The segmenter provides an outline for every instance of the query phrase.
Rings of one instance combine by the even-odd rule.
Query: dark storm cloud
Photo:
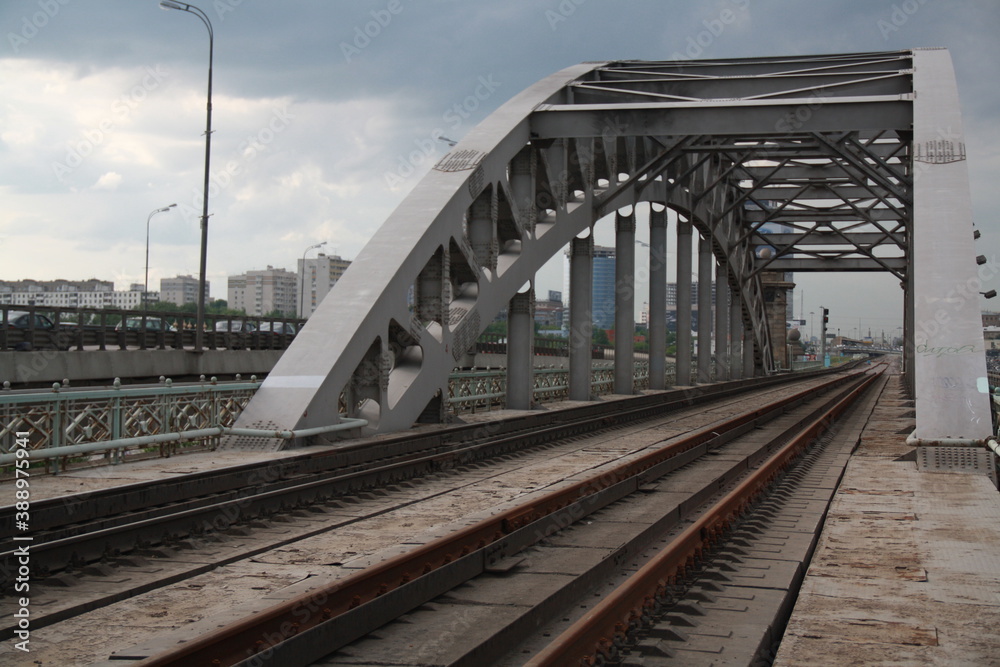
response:
[[[969,0],[828,0],[824,2],[733,0],[694,2],[654,0],[526,0],[490,3],[459,0],[272,1],[260,0],[197,0],[215,25],[215,112],[212,165],[221,170],[231,161],[239,170],[213,199],[211,262],[215,295],[224,294],[224,275],[268,264],[292,266],[308,241],[328,239],[351,257],[428,167],[448,149],[440,135],[458,139],[501,104],[541,78],[578,62],[623,59],[717,58],[880,51],[939,45],[951,49],[965,115],[976,216],[996,239],[1000,229],[993,216],[992,186],[1000,175],[997,134],[1000,3]],[[180,11],[162,11],[154,0],[6,0],[0,4],[0,67],[9,66],[8,87],[0,103],[0,186],[10,209],[0,217],[0,230],[11,248],[26,220],[54,235],[69,215],[85,218],[90,232],[137,244],[147,211],[175,200],[192,207],[200,183],[207,34],[198,20]],[[161,67],[170,75],[97,142],[93,130],[113,114],[115,101],[132,94],[148,67]],[[89,157],[61,180],[54,177],[52,165],[89,141]],[[258,150],[248,150],[282,107],[295,117]],[[193,252],[176,241],[176,254],[159,261],[164,271],[191,271]],[[59,266],[82,276],[85,260],[69,254]],[[192,221],[179,220],[177,240],[195,236]],[[88,237],[86,250],[99,252],[101,246]],[[120,273],[135,272],[125,258]],[[30,70],[31,77],[21,81],[16,73]]]

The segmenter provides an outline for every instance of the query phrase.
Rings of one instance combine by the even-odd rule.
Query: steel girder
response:
[[[370,431],[404,430],[422,416],[440,419],[449,371],[501,308],[534,280],[535,271],[602,216],[646,200],[674,208],[708,239],[740,305],[745,329],[753,338],[756,371],[772,369],[761,277],[762,271],[810,270],[886,270],[910,286],[908,331],[913,332],[913,297],[914,221],[925,220],[928,237],[939,231],[915,206],[914,146],[931,173],[964,157],[964,147],[921,135],[942,118],[960,129],[947,51],[919,51],[710,61],[585,63],[556,73],[522,92],[479,125],[431,170],[377,232],[277,364],[236,426],[247,428],[303,429],[337,422],[338,408],[371,421]],[[914,93],[918,79],[936,91],[940,110],[922,119]],[[966,335],[956,347],[931,336],[928,349],[961,349],[965,358],[982,357],[982,336],[975,345]],[[965,210],[950,228],[969,227],[967,177],[949,175],[948,187],[965,188]],[[961,385],[978,382],[974,364],[962,368]],[[917,77],[925,63],[930,76]]]

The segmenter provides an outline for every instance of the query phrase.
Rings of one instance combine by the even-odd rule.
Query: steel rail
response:
[[[709,397],[682,394],[679,398],[664,401],[665,394],[637,397],[618,402],[617,410],[603,404],[596,416],[584,407],[571,411],[574,418],[547,423],[539,429],[537,420],[529,416],[525,423],[536,426],[526,435],[521,427],[485,440],[467,439],[455,444],[432,440],[437,446],[421,448],[402,438],[403,452],[374,448],[364,460],[345,467],[340,457],[341,466],[304,476],[291,474],[269,479],[241,476],[241,484],[214,496],[183,499],[172,505],[158,505],[127,514],[97,518],[87,523],[76,522],[66,529],[38,535],[33,548],[33,566],[41,572],[52,572],[96,561],[110,554],[125,554],[144,544],[163,544],[186,536],[197,537],[212,523],[205,518],[225,517],[227,527],[292,507],[318,503],[394,480],[426,474],[447,466],[521,449],[618,423],[627,423],[673,407],[691,405]],[[728,389],[717,387],[710,389],[714,398],[738,393],[743,387],[738,383]],[[0,540],[0,558],[12,558],[18,544]],[[62,620],[63,614],[48,620],[43,616],[35,620],[38,627]],[[841,375],[826,383],[834,385],[848,380]],[[63,514],[72,506],[59,503]],[[92,500],[85,496],[81,500],[89,505]],[[0,572],[0,581],[10,574]],[[372,468],[369,464],[376,461],[380,464]]]
[[[104,522],[110,517],[228,491],[246,491],[248,483],[255,487],[272,486],[293,479],[300,484],[306,476],[320,474],[400,456],[420,457],[432,452],[458,451],[473,441],[488,444],[539,433],[569,429],[575,424],[591,425],[601,417],[623,421],[640,418],[653,411],[662,411],[730,397],[750,388],[764,388],[788,382],[836,374],[840,370],[827,369],[799,374],[740,380],[598,403],[554,412],[536,413],[494,422],[459,425],[426,434],[408,434],[377,440],[360,440],[326,450],[308,452],[281,459],[189,474],[180,479],[147,481],[32,502],[32,531],[54,530],[69,522],[77,526],[92,520]],[[0,506],[0,551],[12,532],[15,506]],[[491,438],[482,439],[485,432]]]
[[[504,541],[516,533],[563,511],[575,521],[670,470],[663,465],[673,459],[679,466],[691,460],[684,455],[698,447],[722,443],[753,428],[757,422],[800,403],[821,389],[814,387],[703,428],[607,471],[589,476],[418,547],[326,585],[270,607],[137,663],[142,667],[201,664],[221,666],[277,660],[280,665],[293,654],[298,665],[322,657],[399,615],[403,598],[410,609],[476,575],[509,555]],[[614,487],[621,487],[627,482],[630,488],[601,504],[593,499]],[[828,389],[857,380],[859,373],[833,379],[821,386]]]
[[[455,458],[472,451],[508,445],[516,449],[550,438],[567,437],[602,424],[601,418],[622,422],[646,417],[651,413],[734,396],[749,387],[761,388],[789,381],[836,374],[829,369],[796,376],[779,376],[721,383],[689,390],[646,395],[574,408],[554,413],[533,414],[485,424],[470,424],[416,436],[411,434],[375,441],[360,441],[330,450],[303,454],[282,459],[190,474],[181,479],[144,482],[32,502],[32,527],[34,532],[46,531],[45,540],[58,540],[69,535],[58,532],[64,524],[72,524],[71,535],[118,525],[125,521],[140,520],[187,508],[213,504],[211,497],[229,492],[246,496],[248,490],[260,493],[313,480],[333,481],[333,476],[342,476],[378,461],[416,459],[437,453]],[[14,532],[14,505],[0,507],[0,556],[11,547],[9,538]],[[484,431],[491,437],[482,438]]]
[[[599,659],[611,660],[617,647],[627,642],[628,633],[637,629],[652,612],[658,598],[667,598],[671,588],[702,560],[703,556],[777,478],[793,460],[865,391],[885,369],[868,374],[864,381],[800,430],[797,435],[681,533],[662,551],[546,647],[527,662],[525,667],[544,667],[599,664]]]

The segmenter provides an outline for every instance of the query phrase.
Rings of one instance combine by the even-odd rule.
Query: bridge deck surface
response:
[[[1000,665],[1000,640],[995,631],[1000,622],[1000,496],[986,475],[918,472],[915,462],[897,460],[911,450],[905,443],[907,429],[912,429],[912,404],[903,400],[899,375],[889,381],[841,481],[774,665]]]
[[[899,375],[889,380],[841,482],[775,661],[781,667],[801,665],[1000,665],[1000,639],[995,634],[1000,618],[1000,495],[985,475],[917,472],[915,462],[897,460],[912,449],[904,441],[913,424],[913,404],[904,399]],[[260,460],[284,458],[305,450],[293,450],[255,455],[244,452],[206,452],[32,478],[32,495],[35,499],[169,477]],[[466,421],[481,421],[512,414],[505,410],[465,416]]]

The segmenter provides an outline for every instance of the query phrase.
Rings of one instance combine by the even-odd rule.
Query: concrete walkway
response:
[[[986,475],[918,472],[914,460],[898,460],[913,449],[904,443],[913,423],[911,402],[905,400],[898,375],[890,379],[840,485],[774,664],[781,667],[868,665],[1000,665],[1000,494]]]

